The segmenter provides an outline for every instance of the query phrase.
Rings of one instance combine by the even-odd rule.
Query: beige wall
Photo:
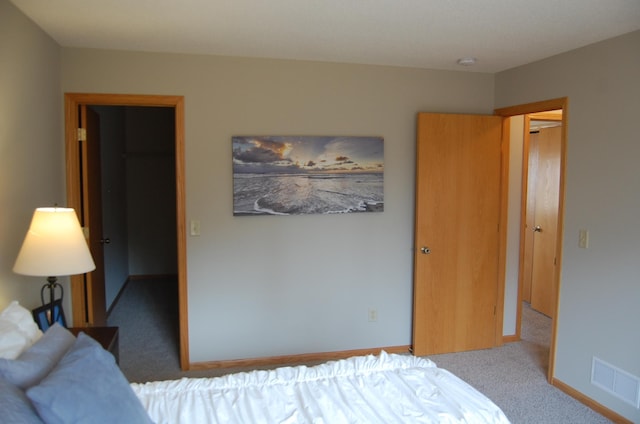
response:
[[[187,239],[190,349],[192,362],[402,345],[411,343],[415,121],[417,111],[472,112],[492,113],[493,105],[493,75],[323,63],[185,55],[154,54],[63,48],[62,61],[62,91],[185,95],[186,133],[186,183],[187,219],[200,219],[202,236]],[[385,209],[384,213],[333,215],[233,217],[232,209],[231,135],[372,135],[385,137]],[[368,323],[367,312],[370,307],[378,309],[378,323]]]
[[[560,301],[556,371],[557,378],[634,422],[640,422],[640,410],[613,397],[590,383],[592,358],[597,357],[640,378],[640,338],[637,333],[640,320],[640,227],[637,222],[640,215],[640,146],[637,121],[640,110],[640,31],[570,52],[496,75],[496,106],[500,107],[565,96],[569,98],[563,262]],[[577,247],[579,229],[587,229],[590,233],[588,250]]]
[[[45,278],[20,276],[12,272],[13,265],[29,225],[34,209],[41,206],[65,205],[64,152],[62,137],[62,115],[63,103],[60,94],[60,49],[54,41],[28,19],[9,2],[2,0],[0,4],[0,119],[0,204],[2,208],[0,215],[0,310],[13,300],[19,300],[22,305],[30,309],[40,305],[40,289],[45,282]],[[62,281],[67,288],[67,279],[63,277]]]

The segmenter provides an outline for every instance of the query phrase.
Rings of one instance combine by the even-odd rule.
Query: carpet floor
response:
[[[522,322],[521,341],[506,344],[494,349],[429,356],[437,365],[454,373],[490,398],[500,407],[514,424],[590,424],[611,423],[607,419],[548,383],[546,379],[551,331],[551,320],[524,304]],[[250,370],[246,368],[231,368],[194,371],[184,371],[180,370],[177,295],[177,283],[173,279],[132,281],[127,284],[108,318],[108,325],[119,326],[120,367],[130,382],[141,382],[174,379],[185,377],[214,377],[230,373]]]

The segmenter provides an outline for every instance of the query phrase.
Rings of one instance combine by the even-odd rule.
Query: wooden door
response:
[[[529,152],[535,152],[536,157],[534,161],[536,166],[534,187],[535,199],[533,222],[533,228],[528,228],[529,232],[533,234],[533,247],[531,267],[531,307],[536,310],[552,318],[555,305],[556,282],[555,278],[557,235],[557,220],[559,201],[560,156],[561,127],[541,128],[539,132],[530,134],[530,144],[536,147]]]
[[[94,326],[106,326],[106,301],[104,271],[104,259],[103,246],[101,184],[100,126],[98,114],[84,104],[80,106],[81,127],[86,130],[85,140],[81,141],[82,151],[82,212],[83,226],[89,229],[88,242],[92,256],[96,265],[96,270],[86,275],[85,279],[87,324]]]
[[[497,116],[420,113],[418,117],[414,275],[413,350],[416,356],[494,347],[496,338],[496,302],[498,294],[500,245],[499,229],[500,221],[500,206],[502,118]]]
[[[531,291],[534,238],[535,234],[533,230],[535,226],[535,196],[536,186],[535,186],[538,164],[537,143],[531,143],[529,131],[529,120],[526,118],[525,137],[525,148],[527,149],[526,190],[527,195],[525,201],[526,212],[524,216],[525,222],[525,230],[523,233],[523,259],[520,271],[522,283],[522,300],[531,304]]]

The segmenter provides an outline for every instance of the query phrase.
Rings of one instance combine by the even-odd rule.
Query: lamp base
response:
[[[53,276],[47,277],[47,283],[42,287],[41,292],[41,299],[43,307],[48,304],[45,301],[44,296],[45,291],[48,289],[49,293],[49,301],[48,303],[52,308],[51,314],[49,316],[49,324],[51,325],[59,319],[54,313],[53,303],[55,299],[55,294],[56,288],[60,288],[60,311],[62,307],[63,291],[63,287],[57,281],[57,277]]]

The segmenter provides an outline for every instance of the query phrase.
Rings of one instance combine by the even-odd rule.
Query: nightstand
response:
[[[113,355],[117,365],[119,362],[119,350],[118,331],[118,327],[72,327],[67,329],[76,337],[81,332],[83,332],[98,342],[102,347]]]

